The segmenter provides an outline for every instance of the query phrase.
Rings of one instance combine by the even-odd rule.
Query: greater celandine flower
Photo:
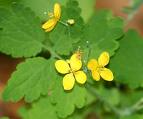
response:
[[[101,76],[104,80],[108,81],[112,81],[114,78],[113,74],[111,70],[107,68],[104,67],[109,63],[110,57],[108,52],[104,52],[102,53],[101,54],[98,59],[99,60],[93,59],[92,59],[89,61],[87,66],[90,71],[91,71],[93,79],[97,81],[101,80],[100,79]]]
[[[53,30],[57,23],[60,19],[61,15],[61,7],[59,3],[55,3],[54,6],[54,13],[53,11],[52,15],[50,15],[51,18],[45,23],[42,25],[42,28],[47,32],[51,32],[49,31]]]
[[[58,60],[55,62],[55,66],[57,71],[62,74],[66,74],[65,75],[63,79],[63,84],[64,90],[70,90],[74,87],[75,81],[80,84],[85,84],[86,80],[87,80],[87,76],[86,76],[85,72],[84,72],[81,70],[82,66],[82,62],[80,57],[78,56],[81,56],[77,53],[74,53],[69,60]]]

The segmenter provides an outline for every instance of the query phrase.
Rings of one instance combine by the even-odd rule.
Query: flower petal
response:
[[[54,6],[54,16],[58,21],[60,19],[61,15],[61,7],[59,3],[56,3]]]
[[[98,61],[99,65],[104,67],[105,66],[109,63],[110,57],[108,52],[104,52],[99,56]]]
[[[70,65],[72,70],[74,71],[78,71],[80,68],[81,70],[82,64],[81,58],[77,55],[79,54],[76,53],[72,55],[70,59]]]
[[[74,73],[76,81],[81,84],[84,84],[86,82],[87,78],[86,74],[82,71],[78,71]]]
[[[98,63],[96,59],[91,59],[88,63],[88,65],[87,66],[89,70],[96,70],[98,66]]]
[[[47,22],[42,25],[42,28],[46,30],[46,32],[48,32],[52,30],[53,30],[53,29],[55,26],[57,22],[56,19],[52,18],[54,19],[49,19]]]
[[[112,81],[114,78],[113,74],[111,70],[106,68],[103,68],[100,72],[101,77],[105,80],[108,81]]]
[[[58,72],[62,74],[64,74],[69,73],[70,69],[70,68],[67,62],[63,60],[58,60],[55,62],[55,66]]]
[[[93,70],[91,71],[93,79],[97,81],[101,80],[100,79],[100,75],[97,70]]]
[[[72,73],[68,74],[66,74],[63,79],[63,84],[64,90],[70,90],[74,87],[75,81],[75,79]]]

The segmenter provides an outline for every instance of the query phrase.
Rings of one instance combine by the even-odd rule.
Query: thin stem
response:
[[[102,102],[106,104],[119,118],[121,114],[120,110],[119,110],[115,107],[112,105],[101,96],[96,90],[97,89],[93,89],[91,85],[88,83],[86,86],[87,89],[94,95]]]
[[[134,106],[123,108],[125,109],[119,109],[112,105],[107,101],[97,92],[95,88],[92,88],[92,86],[89,82],[86,86],[86,87],[88,90],[89,91],[95,96],[97,97],[95,98],[97,98],[102,102],[108,106],[115,114],[116,115],[119,117],[128,116],[142,109],[143,109],[143,98],[142,98],[133,105]]]
[[[41,44],[43,48],[49,51],[52,55],[52,57],[60,59],[62,59],[62,57],[57,54],[54,50],[51,49],[53,48],[48,47],[43,44]],[[68,27],[69,37],[70,35],[69,25],[68,24],[63,22],[59,20],[60,23],[67,27]]]
[[[86,47],[87,51],[85,61],[85,66],[87,63],[91,52],[91,48],[89,46],[89,41],[86,41],[87,45],[87,49]]]
[[[60,23],[67,27],[68,31],[69,39],[70,37],[70,29],[68,24],[60,20],[59,19],[59,23]]]
[[[59,20],[60,23],[66,26],[68,26],[68,24],[64,22]]]
[[[67,26],[69,38],[71,38],[70,29],[69,25]]]
[[[136,10],[129,14],[128,15],[126,22],[126,24],[127,26],[129,22],[132,21],[132,20],[136,14],[138,10],[139,9]]]
[[[62,57],[57,54],[54,50],[51,49],[53,48],[48,47],[43,44],[42,43],[43,48],[49,51],[52,55],[52,57],[60,59],[62,59]]]
[[[83,63],[83,68],[86,73],[88,72],[87,65],[90,54],[91,50],[87,41],[87,46],[85,56],[83,60],[84,64]]]
[[[140,1],[136,3],[136,5],[133,4],[135,4],[134,1],[132,0],[130,1],[130,5],[133,10],[129,13],[126,21],[126,25],[128,25],[128,24],[134,17],[138,11],[143,2],[142,0],[140,0]]]
[[[142,98],[138,101],[130,108],[132,112],[136,112],[142,109],[143,109],[143,98]]]

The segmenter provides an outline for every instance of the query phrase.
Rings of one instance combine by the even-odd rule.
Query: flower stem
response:
[[[70,37],[70,29],[68,24],[64,22],[59,20],[59,24],[60,23],[67,27],[68,31],[69,39]]]
[[[97,97],[95,98],[97,98],[102,102],[106,104],[119,118],[120,116],[120,110],[119,110],[115,107],[112,105],[107,101],[97,92],[95,88],[94,89],[91,87],[93,86],[88,83],[86,86],[86,87],[91,93],[92,94],[95,96]]]
[[[143,109],[143,97],[133,105],[130,109],[133,113],[138,111],[142,109]]]
[[[125,109],[120,109],[114,106],[104,99],[98,92],[97,90],[96,92],[96,89],[92,87],[93,86],[89,83],[87,83],[86,86],[87,90],[97,98],[99,99],[99,101],[103,102],[105,104],[114,112],[117,117],[122,117],[131,115],[136,112],[142,109],[143,109],[143,98],[142,98],[133,105],[134,106],[123,108]]]
[[[68,26],[68,24],[64,22],[59,20],[60,23],[66,26]]]
[[[130,24],[129,23],[135,16],[139,10],[139,9],[143,3],[143,1],[141,0],[140,0],[135,3],[135,1],[131,0],[130,2],[130,6],[132,10],[128,15],[126,22],[126,25]]]
[[[57,54],[52,48],[45,46],[47,45],[41,44],[43,48],[49,51],[52,55],[52,57],[60,59],[62,59],[62,57]],[[61,21],[59,21],[59,22],[68,28],[69,37],[70,37],[70,33],[69,26],[68,24]]]
[[[60,59],[62,59],[62,57],[57,54],[52,48],[45,46],[47,45],[42,44],[43,48],[49,51],[52,55],[52,57]]]

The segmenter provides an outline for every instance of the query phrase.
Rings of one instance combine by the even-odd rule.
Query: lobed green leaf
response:
[[[100,54],[100,53],[104,51],[108,51],[110,53],[111,57],[119,47],[119,44],[117,40],[121,38],[123,35],[123,23],[122,19],[121,19],[117,17],[113,17],[111,12],[110,11],[102,10],[101,11],[97,11],[88,21],[85,26],[84,32],[82,38],[81,36],[81,41],[79,42],[79,46],[80,46],[84,49],[89,49],[90,51],[89,58],[97,58]]]
[[[57,117],[56,110],[55,112],[56,108],[55,105],[51,104],[48,96],[44,97],[43,97],[38,101],[33,103],[31,107],[30,108],[22,107],[19,111],[19,113],[22,118],[23,119],[48,119],[46,118],[53,119],[60,119]]]
[[[7,85],[4,91],[3,96],[4,100],[7,101],[14,101],[14,102],[18,101],[24,97],[26,102],[31,102],[38,99],[40,96],[41,95],[46,95],[48,94],[48,90],[50,87],[50,81],[54,79],[55,78],[51,78],[52,75],[51,74],[52,71],[50,70],[52,65],[50,65],[52,62],[52,60],[47,60],[43,58],[39,57],[35,58],[28,59],[24,62],[20,64],[17,66],[17,70],[14,72],[9,80]]]
[[[36,14],[36,15],[40,17],[42,21],[43,21],[47,20],[48,16],[48,12],[52,12],[54,4],[57,2],[63,6],[65,6],[67,2],[77,1],[79,5],[80,8],[82,8],[82,12],[81,16],[83,17],[84,21],[87,21],[88,19],[92,14],[94,10],[94,6],[95,0],[87,0],[89,1],[85,0],[84,1],[82,0],[42,0],[38,1],[32,0],[25,1],[27,0],[22,0],[22,2],[21,3],[28,7],[30,7]],[[62,12],[64,11],[63,9]]]
[[[0,16],[2,16],[0,19],[0,28],[2,29],[0,32],[0,51],[6,54],[11,55],[14,57],[29,57],[37,55],[40,51],[41,52],[43,46],[42,43],[44,41],[45,37],[44,32],[41,28],[41,24],[39,20],[29,8],[24,8],[22,5],[14,4],[9,8],[3,7],[0,8]]]
[[[64,91],[62,85],[61,80],[62,80],[62,76],[60,79],[61,79],[60,81],[59,78],[55,81],[54,89],[53,89],[51,97],[51,101],[55,104],[56,104],[56,111],[59,117],[61,118],[65,118],[73,113],[75,109],[75,107],[80,108],[84,107],[85,104],[86,106],[87,92],[85,88],[83,84],[83,86],[81,86],[77,84],[75,85],[74,89],[73,89],[70,91]]]
[[[49,35],[49,37],[53,45],[53,49],[59,54],[64,55],[69,55],[73,50],[73,44],[78,42],[80,37],[82,34],[83,29],[84,27],[84,23],[82,17],[80,16],[81,12],[81,10],[78,5],[78,2],[75,0],[69,0],[64,8],[63,6],[62,9],[62,15],[60,20],[66,24],[68,25],[65,25],[59,22],[58,21],[58,25],[55,28]],[[74,19],[75,23],[76,24],[70,25],[67,24],[67,20],[69,19]]]
[[[125,36],[120,42],[120,48],[117,52],[115,56],[111,59],[111,63],[110,66],[113,72],[114,70],[115,74],[115,80],[121,83],[127,84],[130,88],[134,88],[143,87],[143,74],[142,76],[143,69],[143,65],[142,58],[143,56],[141,52],[143,49],[143,40],[141,36],[135,31],[133,30],[129,30],[125,35]]]

